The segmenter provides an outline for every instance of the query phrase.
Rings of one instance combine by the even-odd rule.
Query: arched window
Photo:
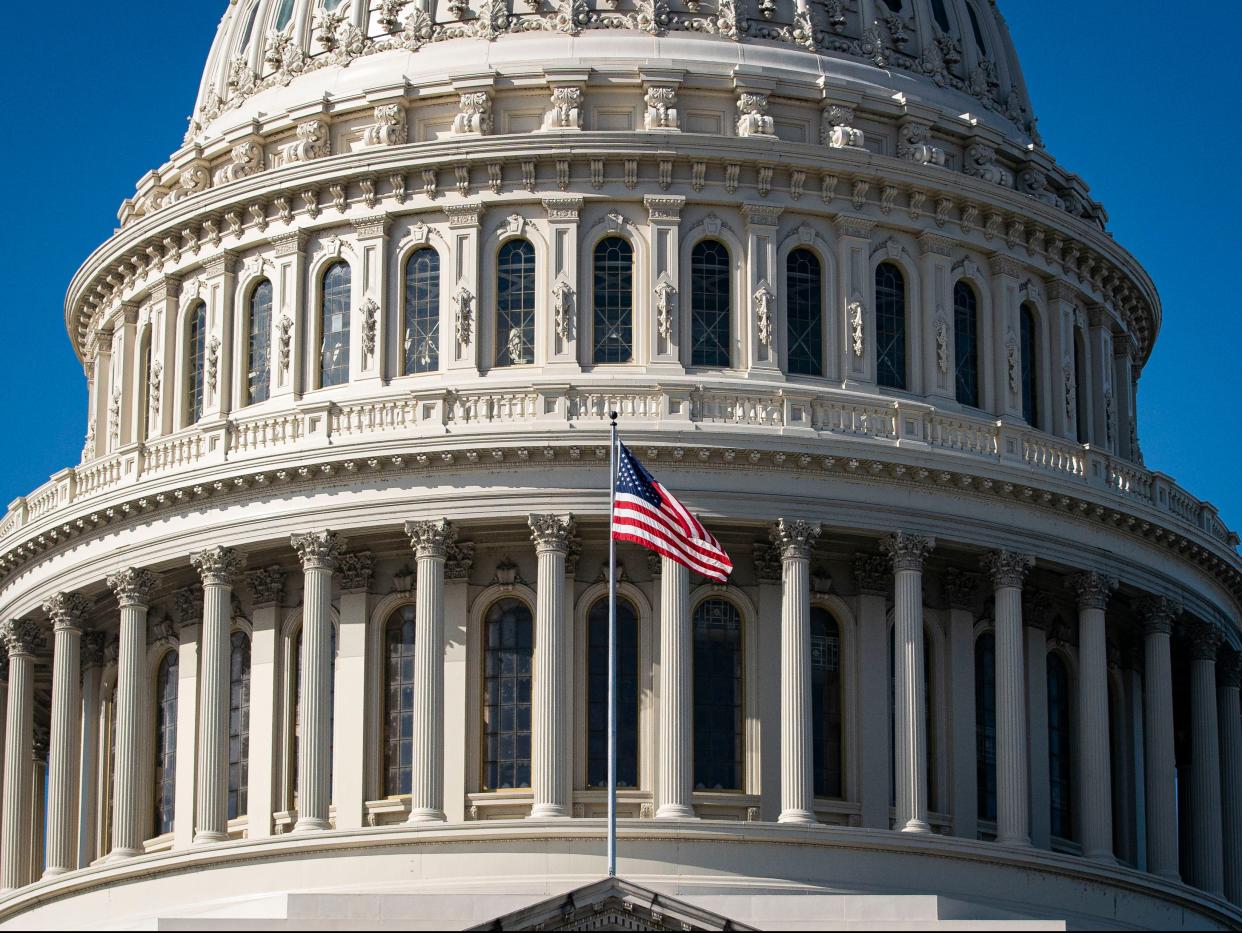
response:
[[[1033,308],[1028,304],[1023,304],[1020,313],[1020,338],[1022,410],[1024,419],[1031,427],[1038,427],[1040,418],[1038,391],[1038,328]]]
[[[627,240],[615,235],[601,240],[595,247],[593,288],[594,304],[594,338],[593,361],[597,363],[629,363],[633,357],[633,248]]]
[[[1083,444],[1089,443],[1090,437],[1090,432],[1085,374],[1085,369],[1082,334],[1080,328],[1074,327],[1074,360],[1073,358],[1075,387],[1077,440]]]
[[[632,605],[624,599],[617,600],[617,781],[620,788],[638,787],[639,696],[638,616]],[[593,603],[588,618],[587,783],[589,787],[607,787],[608,651],[608,600],[604,598]]]
[[[440,262],[438,253],[430,247],[417,249],[407,260],[405,275],[404,330],[404,374],[431,372],[438,370],[439,330],[439,294]]]
[[[704,240],[695,245],[691,254],[691,365],[729,367],[731,359],[730,317],[731,313],[731,262],[728,250],[720,241]]]
[[[820,607],[812,607],[810,612],[811,632],[811,650],[814,795],[820,797],[843,798],[842,688],[840,654],[840,630],[837,622],[828,611]]]
[[[995,821],[997,816],[996,722],[995,657],[995,637],[990,631],[979,636],[975,643],[975,662],[974,666],[975,688],[977,805],[977,815],[980,820]]]
[[[207,332],[207,305],[200,301],[194,307],[189,314],[187,340],[187,357],[188,363],[186,387],[186,411],[187,425],[196,424],[201,418],[203,413],[205,382]]]
[[[488,611],[484,625],[484,765],[483,786],[487,791],[531,787],[531,715],[533,651],[533,621],[530,608],[520,600],[508,598],[497,602]]]
[[[266,401],[270,395],[270,370],[271,323],[273,291],[270,281],[264,280],[254,288],[250,298],[248,320],[248,366],[246,405]]]
[[[1060,655],[1051,652],[1047,658],[1047,699],[1051,834],[1062,839],[1070,839],[1073,835],[1071,756],[1071,705],[1069,673]],[[1107,737],[1102,737],[1100,741],[1107,741]]]
[[[291,20],[293,11],[294,0],[281,0],[274,23],[276,31],[282,31],[287,27]]]
[[[232,819],[247,813],[248,787],[250,692],[251,676],[251,639],[244,631],[235,631],[231,637],[230,674],[229,757],[228,815]]]
[[[245,28],[238,47],[238,51],[240,55],[244,55],[250,44],[259,10],[260,5],[259,0],[254,0],[247,19]]]
[[[951,25],[944,0],[931,0],[933,14],[937,24],[943,33],[949,33],[951,30]]]
[[[967,2],[966,6],[979,54],[981,58],[988,58],[988,50],[976,9],[973,4]]]
[[[150,437],[151,419],[151,388],[152,360],[151,329],[149,326],[144,332],[142,340],[142,367],[140,393],[141,410],[139,414],[141,426],[139,440],[146,440]]]
[[[532,245],[527,240],[510,240],[501,247],[497,259],[497,287],[496,366],[530,363],[534,362],[535,292],[535,253]]]
[[[350,331],[351,299],[351,268],[345,261],[339,261],[330,265],[324,274],[321,313],[320,388],[344,384],[349,381]]]
[[[903,272],[893,263],[885,262],[877,267],[875,275],[876,309],[876,355],[877,381],[880,386],[903,390],[907,389],[906,354],[907,325],[906,318],[906,286]]]
[[[978,300],[974,288],[964,281],[959,281],[954,287],[954,315],[956,400],[961,404],[976,408],[981,406],[979,377],[978,324]]]
[[[176,773],[176,736],[177,722],[178,652],[170,649],[163,657],[158,665],[155,686],[154,800],[156,836],[172,832],[174,820]]]
[[[789,373],[819,377],[824,374],[822,342],[823,338],[823,297],[822,270],[819,258],[809,250],[800,248],[792,251],[787,258],[786,271],[788,365]]]
[[[695,788],[713,790],[742,790],[743,742],[742,715],[742,665],[741,616],[737,608],[727,600],[712,597],[696,606],[693,619],[694,767]]]
[[[384,698],[385,760],[385,796],[410,795],[412,788],[412,759],[415,675],[415,630],[416,610],[413,605],[406,605],[393,612],[386,623],[384,635],[385,655],[385,694]]]

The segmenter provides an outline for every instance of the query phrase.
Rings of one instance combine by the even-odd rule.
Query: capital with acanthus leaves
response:
[[[1027,573],[1034,564],[1034,557],[1005,550],[992,552],[982,557],[980,562],[982,567],[989,575],[995,588],[1015,587],[1021,588]]]
[[[291,543],[298,554],[304,570],[335,570],[347,540],[337,533],[330,530],[316,532],[309,532],[292,536]]]
[[[572,515],[544,514],[529,514],[529,524],[532,534],[532,539],[538,553],[551,552],[568,553],[573,537],[575,525]]]
[[[0,626],[0,638],[10,658],[21,656],[34,656],[46,646],[46,637],[44,628],[32,619],[12,619]]]
[[[55,630],[71,630],[80,631],[89,607],[88,602],[84,596],[78,593],[56,593],[43,604],[43,610],[47,615]]]
[[[1174,621],[1181,615],[1183,610],[1180,601],[1169,597],[1159,596],[1148,596],[1138,601],[1136,607],[1139,615],[1143,621],[1145,634],[1150,635],[1160,634],[1167,635],[1171,634]]]
[[[148,608],[154,591],[160,579],[157,574],[142,568],[127,568],[107,577],[107,584],[114,593],[121,607],[126,608],[131,607]]]
[[[903,532],[895,532],[884,539],[881,543],[881,550],[888,555],[896,572],[905,571],[921,572],[925,558],[935,548],[935,538]]]
[[[780,553],[782,560],[809,560],[815,543],[822,531],[822,525],[801,520],[789,520],[781,518],[771,527],[770,536],[772,543]]]
[[[212,585],[231,586],[235,577],[245,566],[246,556],[234,549],[222,546],[218,546],[192,554],[190,558],[191,564],[199,573],[204,585]]]
[[[1068,581],[1068,585],[1075,591],[1080,609],[1093,609],[1104,610],[1113,591],[1119,586],[1117,578],[1094,571],[1088,571],[1077,574]]]
[[[456,532],[451,523],[445,519],[410,521],[405,524],[405,531],[408,536],[417,559],[430,558],[446,559],[450,545],[456,540]]]

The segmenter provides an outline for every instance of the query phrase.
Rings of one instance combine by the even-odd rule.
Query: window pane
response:
[[[154,800],[156,836],[168,833],[173,830],[175,796],[178,654],[174,649],[164,655],[157,670],[155,698]]]
[[[534,362],[535,290],[535,253],[532,245],[527,240],[512,240],[502,246],[497,259],[497,287],[496,366],[504,366]]]
[[[980,820],[995,821],[997,812],[996,728],[995,655],[995,640],[992,632],[979,635],[975,645],[976,766],[977,778],[977,815]]]
[[[716,241],[709,240],[698,243],[693,249],[691,259],[691,365],[712,366],[726,366],[730,364],[731,263],[727,247]]]
[[[599,242],[594,251],[594,344],[593,359],[595,363],[627,363],[633,359],[633,252],[629,242],[619,237],[607,237]]]
[[[411,794],[414,676],[415,630],[415,606],[408,605],[398,609],[390,616],[385,628],[385,690],[386,702],[384,714],[385,732],[385,773],[384,792],[387,796]]]
[[[709,599],[699,604],[694,613],[693,681],[694,699],[694,782],[697,789],[742,789],[742,663],[740,614],[733,604],[723,599]]]
[[[974,289],[965,282],[959,281],[954,288],[954,322],[955,344],[956,398],[959,403],[976,408],[980,407],[978,336],[978,301]]]
[[[338,262],[330,266],[323,278],[321,329],[320,387],[325,387],[346,384],[349,380],[350,324],[351,302],[351,271],[348,263]]]
[[[633,607],[625,600],[617,599],[617,776],[618,787],[631,788],[638,786],[639,667],[638,658],[638,619]],[[588,693],[587,782],[590,787],[607,787],[608,701],[608,600],[600,599],[592,606],[588,619]]]
[[[824,371],[822,345],[823,334],[822,303],[822,277],[820,261],[815,254],[805,249],[796,249],[789,254],[786,271],[788,362],[789,373],[822,377]]]
[[[250,302],[248,328],[248,370],[247,403],[252,404],[268,400],[270,393],[270,351],[272,302],[273,290],[270,282],[264,280],[253,291]]]
[[[205,303],[199,302],[190,313],[187,353],[189,365],[186,389],[187,395],[186,402],[187,424],[195,424],[202,418],[204,399],[205,365],[205,355],[207,336],[207,309]]]
[[[842,770],[842,692],[840,654],[840,633],[836,620],[822,607],[812,607],[811,612],[811,651],[813,734],[813,761],[814,795],[822,797],[841,798],[843,794]]]
[[[247,813],[248,785],[248,760],[251,658],[250,638],[241,631],[233,633],[231,640],[230,673],[230,734],[228,816],[232,819]]]
[[[1049,654],[1047,660],[1048,746],[1049,754],[1051,835],[1069,840],[1073,836],[1072,813],[1073,790],[1071,776],[1071,705],[1069,675],[1064,663],[1058,654]]]
[[[1089,431],[1087,401],[1083,354],[1082,349],[1083,342],[1080,329],[1075,328],[1074,347],[1074,377],[1075,381],[1077,436],[1079,443],[1089,443]]]
[[[876,344],[877,382],[881,386],[903,390],[907,389],[906,368],[906,300],[904,276],[897,266],[886,262],[878,266],[876,272]]]
[[[1037,381],[1038,377],[1037,358],[1038,334],[1034,313],[1030,306],[1023,304],[1020,316],[1022,406],[1024,420],[1033,427],[1038,427],[1039,413]]]
[[[404,351],[404,370],[406,374],[429,372],[438,370],[439,318],[439,289],[440,267],[438,252],[430,248],[415,250],[406,264],[403,347]]]
[[[509,598],[498,601],[489,609],[485,621],[486,636],[483,728],[485,753],[483,781],[485,789],[496,790],[530,786],[531,663],[533,655],[533,621],[529,607],[521,601]]]

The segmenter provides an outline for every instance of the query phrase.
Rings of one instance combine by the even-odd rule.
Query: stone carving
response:
[[[1135,608],[1144,625],[1145,631],[1149,634],[1171,634],[1174,621],[1181,616],[1183,609],[1182,604],[1176,599],[1160,596],[1146,596],[1136,601]]]
[[[887,596],[893,591],[890,580],[891,560],[884,555],[860,554],[855,557],[853,564],[853,573],[858,590],[864,595]]]
[[[285,164],[303,162],[326,157],[330,154],[330,137],[328,125],[324,120],[311,120],[298,125],[296,131],[296,141],[285,145],[281,150],[281,159]]]
[[[405,533],[409,536],[412,548],[415,552],[417,558],[429,557],[446,559],[450,545],[456,541],[456,531],[446,519],[437,520],[412,521],[405,524]]]
[[[378,105],[374,111],[374,122],[364,130],[363,145],[370,147],[405,145],[408,140],[408,131],[404,107],[399,104]]]
[[[923,124],[915,123],[907,123],[900,127],[897,152],[900,158],[921,164],[944,167],[946,163],[946,155],[943,149],[932,145],[930,128]]]
[[[218,385],[219,362],[221,343],[219,337],[213,336],[208,342],[206,358],[207,368],[207,383],[210,389],[214,393]]]
[[[280,565],[271,565],[265,568],[252,571],[247,574],[247,581],[251,595],[251,602],[254,607],[274,605],[279,605],[283,602],[286,572]]]
[[[549,551],[569,552],[575,528],[575,523],[572,516],[543,513],[530,515],[528,520],[531,531],[531,536],[538,552]]]
[[[1038,201],[1061,209],[1065,208],[1065,202],[1049,189],[1047,175],[1043,172],[1034,168],[1029,168],[1022,171],[1019,176],[1019,190]]]
[[[291,342],[293,322],[287,315],[283,315],[277,324],[278,335],[280,367],[282,372],[287,372],[290,366],[291,356]]]
[[[379,305],[373,298],[367,298],[362,304],[359,309],[362,316],[362,347],[364,355],[369,359],[374,357],[376,351],[377,337],[377,325]]]
[[[219,546],[195,553],[190,556],[191,565],[198,571],[204,585],[232,585],[233,580],[245,566],[246,556],[235,549]]]
[[[739,93],[737,101],[737,108],[739,115],[737,122],[737,135],[742,137],[775,135],[773,118],[767,114],[769,96],[765,93],[744,91]]]
[[[372,552],[368,551],[350,552],[341,554],[339,559],[338,570],[341,576],[341,588],[342,592],[353,591],[366,591],[370,586],[374,570],[374,560]]]
[[[796,559],[809,560],[815,543],[822,531],[822,525],[801,520],[788,520],[781,518],[770,528],[770,539],[774,549],[783,560]]]
[[[157,575],[147,570],[139,568],[129,568],[107,576],[107,585],[114,593],[121,607],[134,606],[145,607],[149,605],[151,596],[158,583]]]
[[[469,346],[472,340],[473,326],[472,310],[473,294],[463,285],[458,288],[453,297],[455,334],[457,341],[463,348]]]
[[[947,323],[943,318],[938,318],[935,324],[935,331],[937,362],[937,366],[941,374],[947,375],[949,371],[949,339]]]
[[[484,91],[475,91],[461,94],[459,100],[459,111],[454,120],[452,131],[453,135],[489,135],[493,130],[492,101],[490,94]]]
[[[949,568],[944,575],[944,586],[945,596],[950,608],[968,610],[973,612],[977,606],[979,597],[981,580],[979,574],[954,568]]]
[[[119,446],[121,426],[121,408],[122,394],[120,388],[116,386],[113,390],[109,403],[108,418],[108,436],[110,449],[114,449]]]
[[[215,180],[216,185],[224,184],[242,179],[260,172],[264,169],[263,150],[258,144],[252,141],[246,141],[237,145],[232,149],[230,162],[217,172]]]
[[[562,278],[557,281],[552,292],[555,332],[562,341],[567,341],[572,338],[574,321],[574,291],[569,282]]]
[[[1114,445],[1115,425],[1114,399],[1111,387],[1105,390],[1104,397],[1104,403],[1106,430],[1106,446],[1111,449]]]
[[[821,119],[821,143],[834,148],[865,148],[865,132],[852,126],[856,116],[854,108],[842,105],[830,104],[824,107]]]
[[[182,627],[198,624],[202,620],[204,601],[202,584],[195,583],[177,589],[173,596],[174,614],[178,625]]]
[[[82,668],[86,670],[103,666],[105,661],[106,642],[104,632],[85,632],[81,639],[80,654]]]
[[[664,340],[671,340],[674,332],[677,301],[677,289],[666,272],[662,272],[654,290],[656,313],[657,334]]]
[[[881,550],[891,560],[894,571],[921,571],[925,557],[936,546],[934,538],[902,532],[895,532],[881,541]]]
[[[448,545],[445,572],[446,580],[468,580],[474,561],[474,542],[454,541]]]
[[[1214,662],[1221,646],[1224,642],[1224,633],[1216,625],[1196,619],[1186,619],[1182,624],[1182,629],[1192,660]]]
[[[1010,391],[1016,395],[1020,388],[1020,363],[1018,343],[1011,333],[1006,344],[1006,355],[1008,371],[1008,379]]]
[[[761,280],[753,296],[758,335],[761,345],[771,348],[773,344],[775,316],[775,306],[776,296],[765,279]]]
[[[335,570],[341,553],[345,546],[346,542],[343,536],[329,530],[319,532],[308,532],[291,536],[291,545],[298,553],[304,569],[318,569]]]
[[[655,85],[647,87],[644,99],[646,107],[644,118],[644,125],[647,130],[668,129],[679,129],[679,119],[677,107],[677,88],[673,86]]]
[[[847,311],[851,332],[852,349],[855,357],[861,359],[864,352],[864,307],[860,296],[856,296],[848,306]]]
[[[1065,416],[1067,423],[1073,423],[1076,406],[1076,388],[1072,361],[1067,357],[1063,364],[1063,382],[1065,405]]]
[[[34,656],[46,648],[46,634],[43,627],[32,619],[11,619],[0,625],[0,639],[10,657],[20,655]]]
[[[977,143],[968,148],[966,155],[965,174],[978,178],[986,182],[1006,187],[1013,187],[1014,181],[1012,172],[1000,165],[997,159],[997,154],[994,147],[981,143]]]
[[[1067,581],[1067,587],[1073,590],[1077,598],[1079,608],[1106,609],[1111,593],[1119,587],[1118,578],[1093,571],[1076,574]]]
[[[63,592],[54,595],[43,604],[42,609],[55,629],[76,629],[80,630],[89,609],[89,602],[81,593]]]
[[[1021,587],[1026,574],[1034,564],[1034,558],[1027,555],[1002,550],[988,553],[980,559],[981,566],[990,577],[994,587]]]
[[[176,200],[201,192],[211,187],[211,179],[210,174],[206,166],[200,164],[196,164],[183,169],[178,178]]]
[[[545,115],[544,128],[548,130],[565,130],[582,129],[582,112],[583,92],[581,88],[574,86],[555,86],[550,97],[551,107]]]

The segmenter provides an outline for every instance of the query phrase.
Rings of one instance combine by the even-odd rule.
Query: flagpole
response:
[[[611,434],[610,461],[609,573],[608,620],[608,718],[607,728],[608,742],[608,824],[607,847],[608,877],[616,877],[617,867],[617,707],[616,687],[617,667],[616,596],[616,542],[612,532],[615,513],[618,458],[618,440],[617,411],[610,413]]]

